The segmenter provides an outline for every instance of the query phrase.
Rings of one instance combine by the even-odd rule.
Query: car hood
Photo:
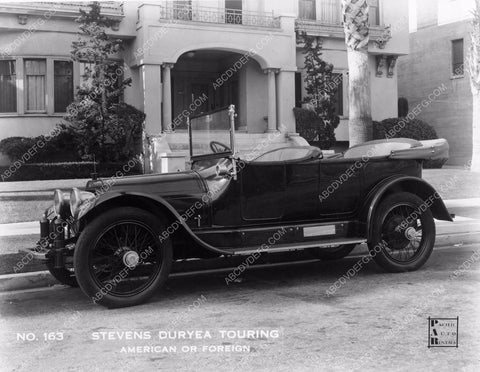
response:
[[[151,194],[166,196],[182,196],[203,193],[207,190],[201,178],[195,171],[186,171],[184,172],[157,174],[151,174],[131,176],[104,178],[96,180],[89,180],[86,186],[86,190],[99,193],[116,192],[131,192]]]

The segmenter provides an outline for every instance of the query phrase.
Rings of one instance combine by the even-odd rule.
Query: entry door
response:
[[[210,98],[205,99],[205,97],[209,97],[209,84],[205,84],[193,83],[191,86],[191,91],[190,104],[195,103],[195,104],[200,102],[199,98],[202,97],[202,103],[198,106],[192,106],[196,110],[193,112],[191,112],[191,115],[196,115],[205,112],[209,111],[209,104]]]
[[[215,90],[215,106],[210,108],[214,109],[226,107],[234,103],[235,107],[236,116],[235,119],[235,129],[238,129],[239,124],[241,121],[241,113],[239,103],[239,84],[237,80],[230,79],[218,89]]]

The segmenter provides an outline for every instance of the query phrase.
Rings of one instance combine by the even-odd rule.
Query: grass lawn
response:
[[[0,224],[19,222],[23,222],[39,220],[43,212],[53,203],[53,199],[49,196],[48,200],[16,200],[0,201],[0,209],[2,213],[0,213]]]

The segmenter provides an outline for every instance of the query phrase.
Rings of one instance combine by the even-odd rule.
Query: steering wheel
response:
[[[228,146],[220,142],[216,141],[211,141],[209,145],[211,150],[215,153],[219,153],[231,151],[231,148]]]

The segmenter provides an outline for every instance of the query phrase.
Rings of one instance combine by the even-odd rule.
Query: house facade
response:
[[[474,6],[474,0],[418,0],[411,1],[410,8],[411,14],[410,35],[410,54],[400,58],[398,65],[398,78],[399,96],[407,99],[410,110],[420,104],[421,108],[417,116],[434,127],[439,137],[448,139],[450,147],[450,157],[447,164],[456,165],[465,165],[471,159],[472,151],[472,98],[468,73],[464,67],[469,46],[469,39],[470,23]],[[431,95],[436,91],[442,93],[437,95]]]
[[[297,44],[296,32],[303,31],[323,38],[324,59],[334,64],[338,79],[338,112],[342,119],[336,134],[339,141],[348,141],[347,55],[345,50],[340,0],[169,0],[156,2],[102,2],[102,13],[116,20],[109,33],[124,40],[125,48],[116,58],[123,63],[122,78],[132,78],[132,86],[126,89],[123,99],[146,113],[145,127],[148,141],[146,167],[156,171],[170,170],[161,159],[178,158],[184,162],[188,146],[186,122],[188,116],[215,110],[233,103],[236,107],[235,124],[240,151],[245,151],[268,138],[272,147],[298,142],[292,108],[300,105],[305,91],[302,47]],[[49,133],[62,119],[65,109],[72,100],[75,88],[82,83],[83,64],[70,61],[71,42],[77,39],[78,25],[75,21],[80,6],[86,9],[86,5],[72,2],[52,3],[0,3],[0,139],[13,136],[35,136]],[[408,3],[391,0],[371,0],[370,17],[371,23],[369,51],[371,68],[372,114],[374,121],[397,115],[397,85],[396,62],[398,56],[408,53]]]

